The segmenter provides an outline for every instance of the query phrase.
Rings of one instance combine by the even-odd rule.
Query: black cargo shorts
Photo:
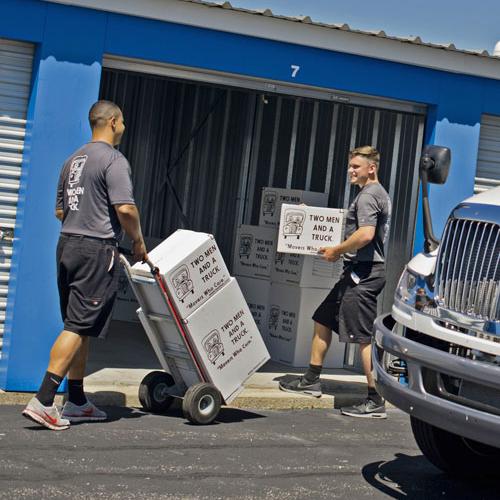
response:
[[[373,325],[377,312],[377,298],[385,284],[385,267],[383,263],[362,262],[346,264],[340,279],[329,294],[315,312],[312,319],[337,333],[341,342],[350,343],[370,343],[373,330]]]
[[[71,235],[61,234],[57,247],[57,275],[61,312],[65,330],[86,336],[104,338],[108,330],[118,286],[119,270],[119,257],[116,240],[107,240],[78,235]]]

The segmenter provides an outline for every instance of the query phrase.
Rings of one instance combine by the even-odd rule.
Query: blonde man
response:
[[[333,331],[338,334],[341,342],[359,344],[363,368],[368,384],[368,395],[365,401],[357,405],[341,408],[342,414],[355,417],[374,418],[386,418],[385,403],[376,391],[372,374],[371,351],[371,339],[373,322],[377,311],[377,298],[385,284],[385,263],[384,244],[388,235],[391,212],[391,202],[387,192],[378,181],[378,171],[380,160],[380,153],[371,146],[362,146],[349,152],[348,175],[351,183],[361,189],[349,207],[346,216],[345,239],[339,246],[322,248],[320,252],[325,260],[332,262],[344,258],[344,270],[340,280],[313,315],[314,331],[309,368],[304,375],[289,382],[280,382],[280,389],[291,392],[298,392],[318,397],[322,395],[320,380],[323,362],[331,342]]]

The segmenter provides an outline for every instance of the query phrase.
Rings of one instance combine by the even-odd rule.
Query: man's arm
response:
[[[121,226],[127,235],[133,242],[133,253],[136,260],[146,261],[148,257],[141,229],[139,213],[136,206],[132,204],[116,204],[114,207],[121,225]]]
[[[324,247],[320,248],[319,252],[323,257],[326,260],[333,262],[337,261],[345,253],[352,253],[362,248],[371,242],[375,236],[376,226],[362,226],[355,231],[352,235],[339,245],[332,247]]]
[[[64,212],[63,209],[57,208],[56,207],[55,214],[56,218],[60,221],[62,222],[64,216]]]

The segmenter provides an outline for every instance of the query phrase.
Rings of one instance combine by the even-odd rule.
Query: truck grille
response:
[[[445,308],[471,316],[492,321],[500,319],[500,230],[499,224],[462,219],[450,219],[446,226],[439,252],[436,273],[436,294]]]

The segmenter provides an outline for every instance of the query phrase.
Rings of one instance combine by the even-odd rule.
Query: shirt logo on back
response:
[[[83,169],[88,157],[87,155],[75,157],[71,163],[68,181],[69,187],[67,190],[68,201],[68,205],[71,211],[79,211],[79,196],[83,195],[84,191],[83,187],[76,186],[79,184]]]
[[[74,158],[70,168],[69,178],[68,183],[71,188],[75,186],[75,185],[79,183],[83,168],[87,160],[88,156],[84,155],[85,156],[78,156]]]

